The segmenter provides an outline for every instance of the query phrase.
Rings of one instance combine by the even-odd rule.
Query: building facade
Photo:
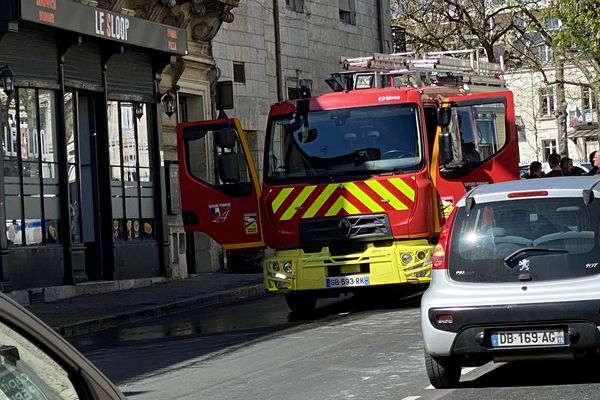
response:
[[[178,211],[175,126],[186,98],[192,98],[187,105],[189,114],[202,118],[211,108],[210,81],[215,75],[208,44],[223,22],[232,19],[231,10],[238,1],[209,1],[196,8],[192,2],[135,1],[113,0],[76,2],[69,0],[9,0],[0,9],[0,74],[11,76],[14,88],[5,87],[0,93],[0,123],[3,141],[2,171],[0,186],[0,216],[5,222],[5,234],[0,236],[0,284],[3,291],[73,284],[89,281],[105,281],[155,277],[185,276],[188,272],[185,260],[185,237]]]
[[[519,138],[520,162],[527,165],[533,161],[547,162],[548,155],[555,152],[559,153],[559,127],[558,118],[563,109],[567,111],[563,117],[567,119],[566,131],[561,133],[567,137],[569,157],[576,161],[587,162],[589,154],[599,148],[598,142],[597,117],[595,109],[596,100],[591,88],[585,86],[586,80],[580,70],[572,66],[566,66],[565,73],[570,84],[565,84],[565,105],[558,104],[556,93],[556,85],[549,85],[544,82],[544,75],[548,81],[555,81],[555,72],[553,67],[546,68],[543,73],[526,69],[515,71],[509,71],[505,76],[508,88],[514,92],[517,121],[519,128]]]
[[[267,117],[270,105],[278,101],[299,97],[301,81],[311,87],[313,96],[330,90],[325,81],[331,74],[341,70],[340,57],[354,57],[391,52],[390,4],[388,0],[257,0],[241,3],[236,12],[235,22],[222,27],[213,40],[213,54],[220,73],[220,80],[233,80],[234,100],[234,110],[227,110],[227,115],[239,119],[248,137],[258,171],[262,177],[263,152]]]

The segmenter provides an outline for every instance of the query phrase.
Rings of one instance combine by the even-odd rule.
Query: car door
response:
[[[58,399],[106,400],[127,399],[113,383],[88,360],[57,333],[21,306],[3,294],[0,294],[0,372],[0,397],[12,399],[51,400]]]
[[[258,249],[264,247],[263,236],[258,204],[260,193],[258,178],[252,160],[245,136],[239,122],[233,118],[223,120],[182,123],[177,126],[182,210],[185,230],[189,232],[198,231],[206,233],[227,250],[250,249]]]

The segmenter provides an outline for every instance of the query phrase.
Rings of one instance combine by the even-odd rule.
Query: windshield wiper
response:
[[[542,253],[568,253],[568,251],[564,249],[551,248],[537,247],[524,247],[517,250],[510,254],[503,259],[506,264],[511,263],[515,259],[521,254],[529,252]]]

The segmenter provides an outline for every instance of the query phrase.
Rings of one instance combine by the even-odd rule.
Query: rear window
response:
[[[600,213],[600,201],[594,201],[586,206],[581,198],[545,198],[523,199],[477,204],[468,212],[463,206],[458,210],[452,232],[449,260],[449,271],[453,280],[464,282],[499,282],[542,281],[580,277],[600,273],[600,250],[598,244],[598,229]]]

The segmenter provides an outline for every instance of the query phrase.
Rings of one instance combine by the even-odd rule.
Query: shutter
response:
[[[65,56],[64,68],[65,82],[65,87],[82,88],[96,90],[102,90],[102,80],[101,53],[99,45],[92,43],[85,44],[71,47],[67,52]]]
[[[56,40],[54,36],[46,31],[35,31],[25,28],[18,32],[9,32],[4,35],[0,41],[0,66],[8,65],[11,69],[15,76],[15,84],[21,86],[29,86],[29,82],[38,82],[43,81],[51,86],[55,86],[59,84],[58,62],[58,53]]]
[[[116,54],[111,57],[108,64],[107,75],[108,97],[114,99],[125,99],[136,100],[143,98],[149,101],[153,101],[154,83],[154,79],[152,65],[152,60],[149,54],[129,51],[123,54]]]

